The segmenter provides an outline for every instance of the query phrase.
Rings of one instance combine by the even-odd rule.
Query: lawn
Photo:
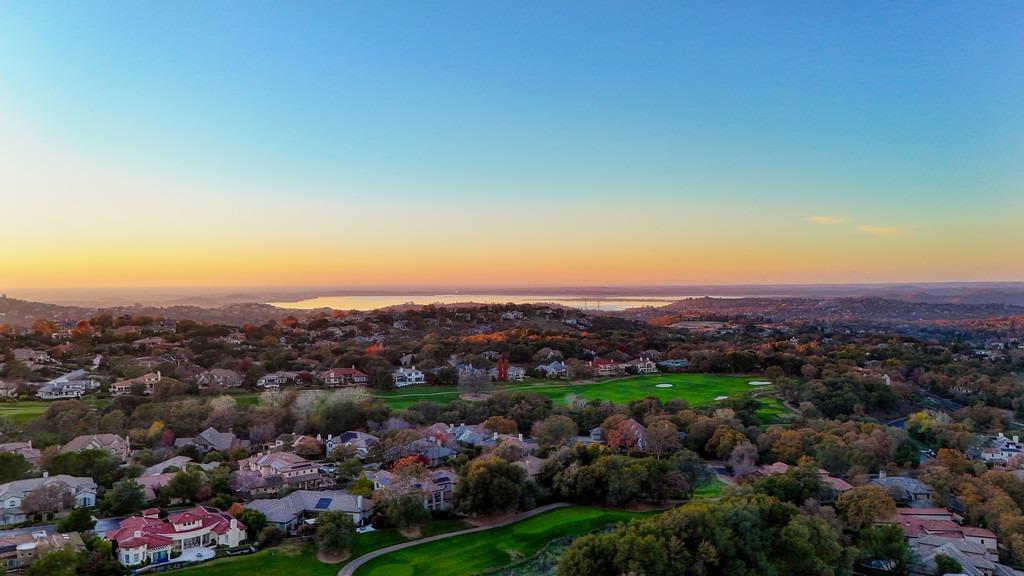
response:
[[[292,576],[335,576],[345,562],[337,564],[324,564],[317,559],[312,545],[290,542],[250,555],[217,559],[194,567],[177,571],[174,573],[199,574],[206,576],[250,576],[266,574],[272,574]],[[377,549],[408,540],[395,530],[379,530],[372,532],[356,535],[353,540],[350,559],[360,556]],[[422,527],[422,537],[465,529],[471,526],[460,520],[439,520]]]
[[[0,418],[7,418],[17,423],[23,423],[33,419],[43,414],[49,406],[54,403],[51,401],[23,401],[4,403],[0,403]],[[98,399],[87,397],[82,401],[97,408],[102,408],[109,405],[109,399]]]
[[[585,507],[570,507],[551,511],[508,526],[411,547],[373,559],[355,572],[357,576],[469,576],[490,568],[504,566],[517,559],[533,555],[551,540],[563,536],[574,536],[589,533],[615,523],[641,517],[643,513]]]
[[[589,400],[601,399],[621,404],[651,396],[664,401],[681,398],[694,407],[713,405],[718,397],[740,398],[756,391],[764,392],[772,389],[768,386],[754,387],[748,383],[759,379],[753,376],[732,376],[686,373],[675,373],[638,376],[608,380],[587,384],[575,384],[553,381],[537,381],[496,386],[492,390],[519,390],[533,392],[549,397],[557,404],[565,404],[570,395]],[[416,403],[424,401],[447,403],[459,397],[458,388],[451,386],[416,386],[387,391],[371,391],[371,395],[381,398],[392,409],[405,409]],[[788,412],[776,398],[766,396],[760,399],[762,406],[757,413],[768,422]],[[657,384],[671,384],[671,387],[658,387]]]

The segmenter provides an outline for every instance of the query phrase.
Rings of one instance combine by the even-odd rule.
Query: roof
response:
[[[278,523],[287,523],[303,513],[310,512],[338,511],[354,514],[363,514],[372,511],[373,503],[371,499],[359,497],[340,490],[334,491],[321,491],[297,490],[282,498],[272,499],[260,499],[246,504],[245,508],[259,511],[264,514],[269,522]]]
[[[91,448],[95,448],[120,451],[126,448],[128,443],[127,439],[115,434],[93,434],[77,436],[59,449],[61,453],[76,452]]]

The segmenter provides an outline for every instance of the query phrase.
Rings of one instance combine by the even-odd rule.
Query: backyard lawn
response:
[[[490,568],[504,566],[515,560],[533,555],[551,540],[559,537],[580,535],[598,530],[608,525],[644,516],[642,513],[585,507],[571,507],[553,510],[511,525],[407,548],[374,559],[356,570],[356,576],[469,576]]]

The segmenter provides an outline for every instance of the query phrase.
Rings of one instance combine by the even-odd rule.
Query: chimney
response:
[[[358,507],[361,511],[362,510],[364,501],[364,497],[362,495],[358,495],[357,498],[357,509]]]
[[[998,434],[998,438],[1001,439],[1005,438],[1004,437],[1004,433],[1003,432],[999,432]]]
[[[27,444],[28,446],[28,448],[32,448],[32,440],[28,440]]]
[[[521,443],[524,439],[524,437],[522,433],[519,433],[518,435],[518,439]]]
[[[316,437],[316,439],[318,442],[322,441],[321,435],[319,432]]]
[[[49,474],[47,471],[44,471],[42,475],[43,478],[48,478]]]
[[[1014,435],[1013,438],[1013,442],[1015,443],[1019,443],[1019,435]]]
[[[879,479],[883,479],[886,478],[886,472],[884,468],[880,468],[879,475]]]
[[[332,440],[332,434],[328,434],[327,437],[327,439],[328,441]]]

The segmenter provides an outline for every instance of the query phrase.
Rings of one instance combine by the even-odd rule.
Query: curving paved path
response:
[[[556,509],[571,506],[567,503],[556,503],[539,507],[493,524],[452,532],[437,535],[397,544],[376,550],[363,555],[353,560],[347,564],[338,572],[338,576],[352,576],[363,565],[373,559],[395,551],[418,545],[454,537],[480,532],[513,524],[537,515]]]

